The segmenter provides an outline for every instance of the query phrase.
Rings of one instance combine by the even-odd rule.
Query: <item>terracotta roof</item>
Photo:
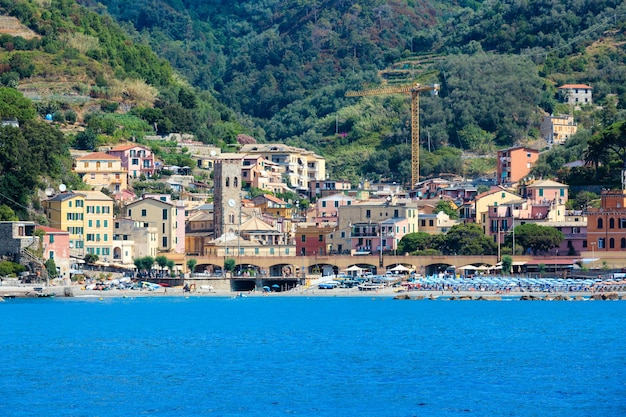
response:
[[[117,157],[104,152],[95,152],[77,158],[77,160],[119,160],[121,159]]]
[[[573,89],[577,88],[582,89],[592,89],[592,87],[584,84],[566,84],[559,87],[557,88],[560,89]]]
[[[482,193],[477,195],[474,197],[475,201],[480,199],[480,198],[499,192],[506,192],[510,194],[516,194],[503,187],[499,186],[493,186],[493,187],[486,191]]]
[[[150,149],[142,145],[136,144],[131,144],[129,145],[120,145],[113,148],[109,150],[109,152],[114,151],[124,151],[129,150],[135,148],[141,148],[147,150],[149,150]]]
[[[68,234],[69,236],[69,232],[60,229],[54,228],[47,226],[40,226],[42,225],[36,227],[36,229],[38,229],[42,230],[47,234]]]

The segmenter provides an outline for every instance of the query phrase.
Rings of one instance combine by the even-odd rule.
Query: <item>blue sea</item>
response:
[[[378,297],[268,297],[236,298],[208,297],[85,298],[9,300],[0,304],[0,416],[478,416],[626,416],[626,302],[620,301],[490,301],[396,300]]]

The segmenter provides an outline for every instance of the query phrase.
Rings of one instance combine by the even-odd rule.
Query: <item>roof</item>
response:
[[[245,153],[263,152],[267,152],[274,153],[272,152],[289,153],[299,153],[305,155],[312,155],[318,158],[322,158],[322,157],[309,150],[279,143],[267,143],[265,144],[248,144],[244,145],[240,148],[240,152]]]
[[[577,160],[565,164],[562,166],[570,168],[578,167],[582,167],[585,166],[585,162],[582,160]]]
[[[116,152],[129,150],[135,148],[139,148],[137,147],[147,150],[151,150],[147,147],[142,145],[136,144],[130,144],[126,145],[120,145],[110,149],[109,152]]]
[[[113,199],[100,191],[77,191],[76,194],[80,194],[84,195],[87,200],[91,200],[112,201]]]
[[[189,217],[188,221],[191,222],[210,221],[214,219],[214,217],[213,213],[204,210],[195,212]]]
[[[575,88],[582,89],[592,89],[592,87],[588,85],[582,84],[566,84],[559,87],[557,88],[560,89],[577,89]]]
[[[498,152],[510,151],[515,150],[522,149],[526,151],[535,152],[539,153],[539,150],[531,148],[525,146],[517,145],[519,146],[515,146],[503,149],[498,150]]]
[[[538,180],[527,186],[528,188],[545,187],[557,187],[561,188],[563,187],[567,187],[567,185],[562,183],[557,182],[552,180]]]
[[[276,229],[269,224],[265,222],[261,219],[257,217],[253,217],[241,224],[240,229],[241,231],[245,231],[250,232],[259,231],[276,232]]]
[[[47,234],[65,234],[69,235],[69,232],[64,230],[59,229],[50,227],[48,226],[43,226],[41,225],[36,227],[37,230],[42,230]]]
[[[498,185],[499,186],[494,186],[492,187],[488,190],[482,193],[475,196],[475,201],[478,200],[483,197],[500,192],[507,192],[507,193],[515,195],[516,194],[503,187]]]
[[[55,195],[45,201],[63,201],[78,197],[84,197],[84,196],[76,194],[75,193],[70,191],[71,192],[62,193]]]
[[[171,207],[175,205],[171,203],[166,201],[165,201],[152,197],[145,197],[141,199],[133,202],[127,205],[127,207],[137,205],[141,203],[150,202],[157,202],[161,204],[166,205]]]
[[[76,158],[78,160],[119,160],[121,159],[117,157],[104,152],[95,152]]]

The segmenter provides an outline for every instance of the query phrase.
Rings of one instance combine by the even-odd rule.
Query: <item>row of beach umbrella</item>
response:
[[[574,279],[552,278],[510,277],[488,276],[477,276],[472,278],[454,277],[439,277],[435,275],[418,279],[412,284],[418,284],[422,287],[429,289],[453,289],[461,291],[477,290],[480,289],[489,291],[506,290],[514,290],[518,289],[536,291],[582,291],[596,289],[608,289],[618,291],[622,291],[626,289],[626,280],[616,281],[605,281],[598,279]]]

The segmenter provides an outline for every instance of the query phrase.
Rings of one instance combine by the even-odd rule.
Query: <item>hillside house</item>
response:
[[[559,101],[568,104],[572,105],[577,106],[588,104],[592,104],[592,95],[593,89],[591,86],[584,84],[566,84],[559,87],[558,88]]]

